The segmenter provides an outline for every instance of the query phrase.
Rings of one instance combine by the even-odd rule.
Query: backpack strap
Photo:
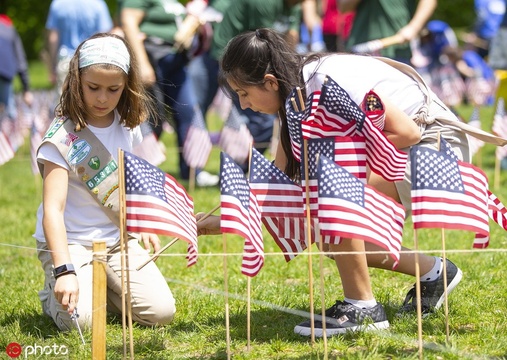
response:
[[[429,107],[434,103],[436,103],[442,107],[446,108],[446,105],[440,103],[438,99],[432,99],[432,93],[422,77],[415,69],[408,65],[389,58],[381,57],[374,57],[377,59],[395,68],[416,81],[424,94],[426,102],[414,117],[414,121],[420,125],[425,124],[431,124],[437,121],[442,124],[456,127],[467,134],[483,141],[499,146],[503,146],[507,144],[507,140],[498,136],[496,136],[481,129],[471,126],[468,124],[454,119],[450,117],[445,117],[440,115],[436,118],[429,116]]]

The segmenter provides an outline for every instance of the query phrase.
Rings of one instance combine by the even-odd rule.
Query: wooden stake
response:
[[[414,230],[414,239],[415,261],[415,266],[416,288],[416,298],[417,310],[418,332],[418,339],[419,359],[423,360],[423,351],[422,328],[422,318],[421,295],[420,272],[420,270],[418,247],[417,230]]]
[[[310,200],[308,184],[306,187],[306,208],[307,230],[307,237],[308,264],[309,286],[309,299],[311,331],[311,340],[312,346],[315,342],[314,314],[313,311],[314,304],[313,291],[313,279],[311,245],[312,247],[311,238],[312,231],[311,228]],[[303,139],[304,165],[304,171],[307,184],[309,179],[308,160],[308,143],[307,139]],[[301,89],[297,87],[297,92],[301,102],[301,111],[305,111],[305,105],[302,99]]]
[[[224,232],[223,236],[223,261],[224,283],[224,294],[225,306],[226,328],[226,343],[227,349],[226,347],[227,359],[229,360],[231,359],[230,342],[230,333],[229,310],[229,306],[228,285],[228,281],[227,258],[227,252],[226,235]]]
[[[128,256],[128,234],[126,230],[126,195],[124,169],[124,152],[120,147],[118,150],[119,197],[120,209],[120,249],[121,267],[122,299],[122,316],[123,342],[123,358],[126,358],[127,354],[126,335],[126,329],[127,315],[128,317],[130,359],[134,360],[133,332],[131,306],[130,278]]]
[[[105,241],[95,241],[93,244],[93,287],[92,306],[93,310],[92,317],[92,358],[95,360],[106,360],[106,318],[107,296],[106,260],[105,256],[106,252],[106,245]]]

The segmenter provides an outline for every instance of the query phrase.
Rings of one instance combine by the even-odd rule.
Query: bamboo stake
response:
[[[93,310],[92,317],[92,358],[95,360],[106,360],[106,322],[107,292],[107,285],[106,270],[105,266],[106,262],[105,257],[106,249],[106,245],[105,241],[95,241],[93,244],[93,287],[92,306]]]
[[[310,205],[309,188],[310,187],[306,186],[306,208],[307,230],[307,237],[308,264],[309,280],[309,299],[311,331],[311,339],[312,347],[315,342],[315,337],[314,316],[313,309],[314,305],[313,290],[313,281],[311,245],[311,222]],[[307,139],[303,139],[304,166],[305,178],[308,184],[309,177],[308,164],[308,143]],[[306,105],[301,101],[302,97],[301,90],[298,86],[296,89],[301,103],[301,111],[305,110],[304,106]],[[295,111],[298,111],[296,103]],[[293,104],[294,107],[295,100]]]
[[[230,331],[229,310],[229,306],[228,285],[228,281],[227,258],[227,252],[226,235],[224,232],[223,236],[223,261],[224,283],[224,295],[225,305],[226,327],[226,343],[227,349],[226,347],[227,359],[229,360],[231,359],[230,342]]]
[[[120,147],[118,150],[119,195],[120,211],[120,246],[121,268],[122,298],[122,312],[123,346],[123,357],[126,358],[127,354],[126,336],[127,318],[128,315],[129,342],[130,356],[131,360],[135,359],[134,358],[133,333],[132,321],[131,304],[130,279],[128,257],[128,234],[126,230],[126,195],[124,169],[124,152]]]

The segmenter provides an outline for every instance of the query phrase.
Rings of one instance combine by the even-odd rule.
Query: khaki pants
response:
[[[132,310],[132,320],[146,326],[163,325],[171,322],[176,311],[174,298],[168,285],[160,271],[154,262],[150,262],[139,271],[135,269],[149,258],[149,254],[139,244],[137,240],[129,240],[128,245],[130,286]],[[70,255],[77,274],[79,285],[79,297],[77,308],[79,325],[82,329],[91,327],[93,310],[92,305],[93,273],[92,259],[93,255],[92,248],[80,245],[69,245]],[[55,279],[53,275],[53,265],[51,255],[47,248],[46,243],[37,242],[38,256],[45,274],[44,289],[38,292],[42,304],[43,312],[52,318],[60,330],[70,330],[76,326],[68,313],[56,299],[53,291],[55,283]],[[121,314],[122,304],[121,297],[121,265],[120,246],[118,245],[109,250],[106,267],[107,279],[107,310],[111,312]]]

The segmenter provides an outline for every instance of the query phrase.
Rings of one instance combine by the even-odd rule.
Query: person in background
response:
[[[196,118],[202,116],[199,107],[194,87],[188,72],[188,66],[191,56],[187,49],[175,47],[179,24],[183,23],[187,15],[186,7],[176,0],[122,0],[121,23],[125,36],[132,46],[134,53],[140,64],[142,82],[157,98],[160,106],[159,110],[161,119],[166,119],[169,111],[177,136],[178,147],[182,148],[188,131]],[[218,184],[220,178],[201,169],[196,169],[196,186],[214,186]],[[190,168],[180,151],[179,156],[179,170],[181,179],[189,180],[190,174]],[[159,137],[162,131],[161,124],[154,124],[156,133]]]
[[[85,1],[77,0],[53,0],[50,6],[48,15],[45,26],[47,31],[47,48],[49,55],[50,80],[52,84],[56,85],[59,95],[68,71],[69,63],[76,49],[80,43],[94,34],[101,32],[110,32],[113,28],[112,17],[104,0],[89,0]]]
[[[202,102],[200,106],[205,116],[218,90],[219,58],[228,41],[240,33],[262,27],[268,27],[276,29],[282,33],[295,48],[297,44],[299,35],[299,26],[301,22],[301,0],[215,0],[209,4],[224,14],[221,22],[214,25],[213,37],[210,51],[201,54],[202,63],[193,65],[193,74],[202,78],[203,67],[208,79],[207,83],[195,90],[202,92],[199,96]],[[276,115],[270,114],[263,114],[247,109],[242,109],[236,96],[233,100],[233,105],[240,117],[239,121],[246,124],[253,138],[255,148],[263,154],[269,147],[273,131]],[[247,164],[241,164],[244,168]]]
[[[505,0],[474,0],[474,8],[476,16],[472,32],[463,34],[461,39],[466,43],[470,45],[471,49],[477,52],[482,58],[486,59],[488,55],[491,42],[497,32],[506,9]]]
[[[6,115],[13,121],[17,119],[17,110],[15,102],[13,80],[18,74],[21,81],[24,102],[30,106],[33,101],[33,95],[30,90],[30,86],[28,69],[28,65],[23,45],[18,33],[12,21],[4,12],[4,6],[2,1],[0,11],[0,47],[1,51],[0,58],[0,114],[5,111]]]
[[[430,18],[433,14],[437,6],[437,0],[341,0],[338,2],[339,10],[344,13],[351,11],[355,11],[355,16],[351,31],[346,46],[349,51],[355,45],[375,40],[396,36],[396,44],[383,48],[380,52],[374,54],[387,57],[410,65],[411,54],[410,41],[417,37]]]
[[[355,12],[351,11],[344,14],[338,10],[338,6],[339,0],[323,0],[322,30],[323,34],[323,38],[328,52],[345,52],[345,45],[351,30],[355,14]]]
[[[296,53],[280,34],[270,29],[259,29],[236,36],[229,43],[222,54],[220,85],[231,96],[238,96],[242,108],[250,108],[267,114],[278,113],[281,119],[281,140],[273,163],[292,179],[301,179],[300,165],[292,154],[285,103],[294,88],[299,87],[304,91],[303,97],[321,89],[324,79],[328,76],[338,83],[350,96],[359,105],[367,92],[374,89],[381,97],[385,107],[385,124],[382,129],[387,138],[400,150],[408,151],[413,144],[435,148],[440,134],[450,143],[458,156],[466,161],[470,160],[467,134],[441,121],[458,122],[456,116],[437,98],[428,98],[421,84],[401,70],[377,58],[350,54],[315,54],[308,56]],[[364,329],[384,329],[389,327],[389,321],[382,305],[376,301],[371,288],[368,266],[392,271],[393,260],[375,252],[379,250],[376,245],[355,239],[342,239],[339,245],[329,244],[329,250],[333,253],[343,288],[344,300],[339,300],[326,311],[326,336]],[[444,284],[443,259],[418,253],[420,272],[421,298],[423,314],[427,315],[439,308],[444,300]],[[409,213],[411,206],[410,164],[407,164],[404,181],[390,182],[370,171],[367,181],[369,185],[402,204]],[[399,264],[394,271],[415,276],[415,252],[401,251]],[[446,265],[447,293],[451,292],[462,279],[462,271],[448,259]],[[199,235],[220,233],[220,216],[211,216],[197,223]],[[407,295],[399,314],[416,311],[415,284]],[[297,334],[311,336],[311,321],[305,321],[294,328]],[[315,336],[323,336],[323,322],[315,320]],[[203,213],[197,213],[196,218],[201,220]]]
[[[69,71],[64,83],[56,117],[37,152],[37,158],[43,178],[43,200],[37,211],[37,222],[34,236],[37,241],[38,256],[45,274],[44,288],[38,293],[44,313],[52,318],[59,329],[65,331],[75,328],[74,316],[78,315],[79,328],[91,328],[93,310],[92,306],[93,272],[93,241],[103,240],[107,247],[107,310],[121,315],[122,307],[122,255],[120,251],[120,223],[117,158],[119,148],[129,152],[142,141],[141,124],[152,110],[152,103],[141,82],[139,68],[131,50],[123,38],[112,34],[98,33],[78,46],[69,64]],[[138,271],[134,269],[149,259],[150,245],[154,251],[160,250],[160,240],[156,234],[129,234],[128,248],[132,314],[132,320],[147,326],[165,325],[171,322],[176,311],[174,298],[166,281],[153,261]],[[94,178],[102,179],[90,190],[89,183]]]

